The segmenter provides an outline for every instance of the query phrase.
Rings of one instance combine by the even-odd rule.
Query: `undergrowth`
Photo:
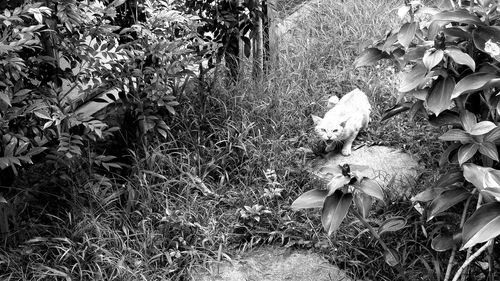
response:
[[[394,9],[403,1],[354,1],[325,1],[294,31],[296,35],[280,43],[279,61],[274,61],[266,78],[258,81],[245,77],[235,84],[225,81],[222,75],[215,73],[205,81],[199,81],[197,94],[182,97],[177,113],[169,125],[171,130],[167,140],[159,138],[151,140],[148,146],[128,151],[132,159],[129,173],[109,175],[110,181],[82,171],[69,171],[51,166],[27,170],[22,177],[35,179],[21,181],[11,191],[15,208],[12,232],[4,238],[0,253],[0,280],[43,280],[47,279],[90,280],[187,280],[193,268],[209,268],[212,260],[224,259],[238,251],[266,243],[275,243],[288,247],[313,248],[325,254],[331,262],[348,271],[355,278],[377,280],[431,280],[439,263],[422,236],[420,217],[405,198],[395,198],[395,202],[379,207],[372,217],[375,223],[387,217],[401,215],[415,219],[404,229],[388,239],[403,257],[400,267],[392,268],[386,265],[375,242],[352,216],[334,237],[329,237],[321,230],[318,211],[292,212],[289,206],[297,196],[310,189],[324,184],[305,171],[306,162],[310,157],[299,148],[310,148],[312,136],[310,114],[324,114],[327,97],[333,94],[341,95],[357,87],[366,92],[373,107],[371,127],[358,138],[357,143],[388,145],[408,151],[420,158],[422,165],[428,170],[437,168],[436,152],[442,149],[439,143],[433,141],[439,133],[426,125],[425,120],[411,123],[406,115],[400,115],[388,122],[380,122],[383,111],[391,107],[396,101],[395,74],[390,65],[354,70],[352,63],[361,50],[383,34],[382,26],[389,28],[398,22]],[[418,182],[423,185],[431,181],[432,175],[424,173]],[[417,191],[419,186],[405,186],[399,187]]]

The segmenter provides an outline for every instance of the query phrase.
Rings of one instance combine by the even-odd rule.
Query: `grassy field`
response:
[[[310,148],[313,143],[311,113],[323,115],[327,98],[333,93],[341,95],[357,87],[366,92],[374,108],[370,128],[359,138],[358,143],[381,144],[403,149],[419,157],[425,170],[418,182],[423,186],[434,177],[441,144],[436,141],[437,131],[421,120],[411,121],[403,114],[383,123],[379,121],[383,112],[395,103],[397,93],[395,89],[396,77],[389,64],[355,70],[352,64],[358,54],[398,22],[395,8],[403,2],[398,0],[372,1],[324,1],[301,26],[300,35],[281,45],[282,49],[268,76],[260,82],[245,77],[235,85],[228,86],[219,76],[199,82],[199,94],[185,97],[172,124],[169,141],[152,141],[147,148],[133,151],[135,165],[131,176],[108,182],[79,171],[74,171],[71,186],[46,179],[47,170],[33,171],[32,179],[19,182],[20,193],[17,204],[16,227],[0,250],[0,280],[185,280],[193,266],[262,244],[270,243],[292,247],[312,248],[328,257],[331,262],[348,271],[354,278],[377,280],[432,280],[439,271],[441,260],[431,251],[420,231],[420,218],[406,198],[400,198],[375,210],[372,218],[378,221],[390,216],[403,215],[413,219],[403,231],[383,238],[403,255],[401,264],[393,268],[386,265],[378,247],[361,225],[349,217],[335,237],[329,237],[322,231],[318,211],[292,212],[289,206],[299,194],[323,184],[305,171],[305,157],[297,150],[302,147]],[[280,14],[287,14],[291,6],[281,1]],[[418,190],[420,186],[404,186],[411,191]],[[42,179],[47,186],[33,184]]]

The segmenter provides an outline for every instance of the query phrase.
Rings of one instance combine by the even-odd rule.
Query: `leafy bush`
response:
[[[4,39],[0,44],[0,65],[2,69],[0,79],[0,133],[2,142],[0,146],[0,169],[11,167],[16,173],[16,167],[24,163],[32,163],[32,157],[49,148],[56,147],[51,153],[61,154],[69,158],[82,155],[82,146],[106,137],[116,130],[109,123],[113,114],[110,106],[123,109],[131,116],[129,128],[134,128],[138,140],[143,140],[146,134],[153,131],[167,138],[169,128],[161,116],[175,113],[174,107],[179,104],[177,99],[190,83],[189,77],[201,60],[194,52],[201,44],[196,35],[197,19],[182,12],[179,6],[167,1],[146,1],[136,9],[146,17],[144,21],[137,21],[128,28],[112,25],[118,8],[124,1],[117,0],[106,6],[101,1],[52,1],[50,6],[28,2],[12,10],[5,9],[0,17],[0,27]]]
[[[500,129],[498,122],[500,107],[498,92],[500,73],[500,14],[496,1],[457,1],[443,1],[438,7],[428,7],[418,1],[406,1],[405,5],[398,10],[398,14],[404,21],[400,28],[388,32],[384,38],[365,50],[356,60],[355,65],[359,67],[373,64],[382,58],[391,60],[400,72],[400,78],[398,104],[386,112],[384,120],[409,109],[411,117],[423,116],[432,124],[448,130],[439,139],[450,143],[440,160],[440,165],[451,164],[460,166],[462,171],[444,174],[433,187],[412,197],[419,207],[421,203],[426,203],[425,214],[427,221],[435,219],[443,222],[430,238],[433,249],[439,252],[451,250],[452,252],[444,280],[449,280],[456,250],[468,250],[466,259],[462,266],[456,269],[453,280],[457,280],[467,266],[485,250],[489,248],[489,280],[494,280],[493,242],[500,233],[498,222],[500,218],[500,196],[499,160],[497,146],[500,142]],[[461,218],[457,224],[445,215],[458,211]],[[473,254],[472,247],[481,243],[486,243]],[[472,201],[476,200],[476,209],[472,211],[469,207]],[[465,201],[464,205],[457,204]]]

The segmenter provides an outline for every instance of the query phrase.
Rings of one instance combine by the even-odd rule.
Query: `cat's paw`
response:
[[[348,156],[351,154],[351,149],[350,147],[348,148],[343,148],[341,152],[343,154],[341,155]]]

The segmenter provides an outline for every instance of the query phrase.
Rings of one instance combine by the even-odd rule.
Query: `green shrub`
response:
[[[466,259],[460,268],[456,268],[453,280],[457,280],[467,266],[485,250],[489,248],[489,280],[494,280],[494,270],[492,253],[495,239],[500,233],[500,196],[499,160],[497,146],[500,141],[500,128],[498,124],[500,109],[498,90],[500,74],[500,14],[496,1],[457,1],[444,1],[437,7],[428,7],[417,1],[407,1],[397,12],[403,20],[403,24],[398,28],[388,32],[384,38],[365,50],[356,60],[355,65],[359,67],[372,64],[381,59],[391,59],[399,71],[399,103],[385,113],[384,120],[409,109],[411,118],[422,115],[433,125],[448,129],[439,139],[450,143],[439,161],[442,166],[446,164],[457,165],[461,168],[460,172],[444,174],[435,185],[413,197],[418,207],[425,202],[424,215],[428,221],[439,219],[438,228],[429,238],[433,249],[439,252],[452,251],[444,280],[448,280],[451,276],[456,249],[468,250]],[[447,214],[460,213],[458,222],[448,219]],[[481,247],[472,254],[473,246],[483,243]],[[476,209],[468,208],[475,201]]]

